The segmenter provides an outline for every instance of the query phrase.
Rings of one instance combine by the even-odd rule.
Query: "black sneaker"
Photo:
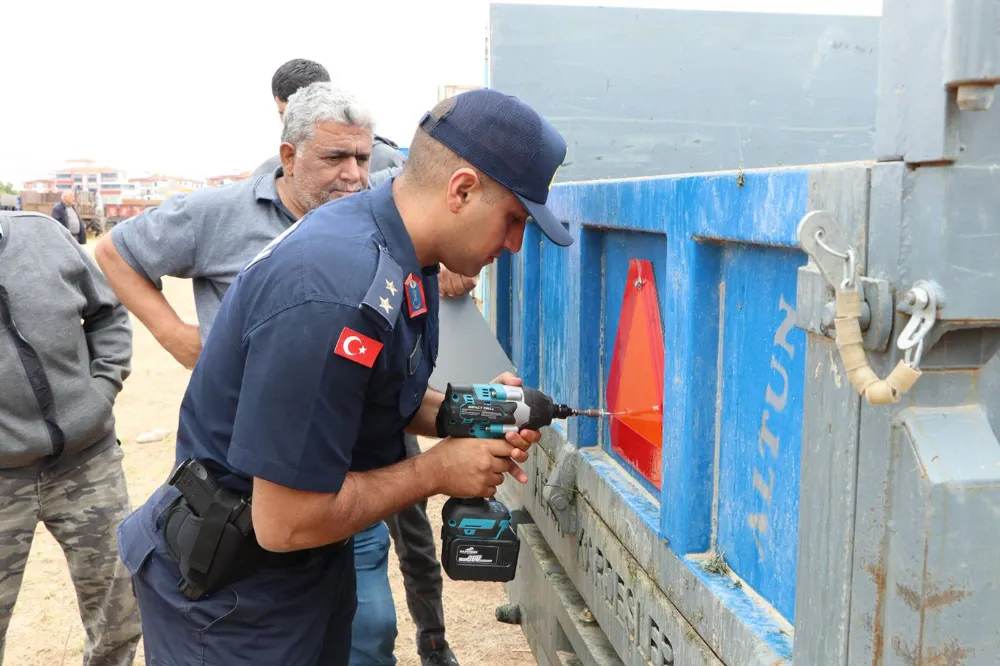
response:
[[[421,659],[421,666],[460,666],[454,654],[442,636],[439,640],[434,638],[421,640],[418,643],[418,653]]]

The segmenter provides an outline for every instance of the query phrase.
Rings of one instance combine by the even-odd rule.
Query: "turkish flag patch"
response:
[[[338,340],[335,351],[336,354],[370,368],[374,365],[383,344],[349,328],[345,327]]]

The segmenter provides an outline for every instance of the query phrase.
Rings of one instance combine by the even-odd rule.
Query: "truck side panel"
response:
[[[556,177],[559,182],[835,162],[870,158],[873,153],[879,20],[871,16],[821,16],[604,7],[547,6],[497,3],[490,7],[490,87],[519,96],[546,116],[570,140],[567,161]]]
[[[659,489],[614,451],[609,424],[572,420],[552,428],[528,468],[532,478],[527,488],[504,487],[516,506],[524,506],[625,663],[649,661],[653,626],[674,628],[664,636],[677,652],[681,645],[729,664],[776,663],[790,659],[795,616],[802,417],[806,380],[806,333],[795,325],[797,272],[807,259],[795,246],[796,224],[824,186],[833,202],[841,189],[867,183],[868,165],[848,165],[557,185],[550,200],[579,242],[567,250],[554,247],[531,227],[531,251],[513,256],[510,311],[496,310],[499,329],[509,320],[515,361],[527,379],[561,401],[603,407],[629,263],[636,258],[650,261],[662,315],[665,364],[663,374],[662,483]],[[580,450],[577,475],[579,530],[567,530],[542,495],[566,447]],[[826,608],[846,618],[847,609]],[[842,562],[841,571],[849,576],[850,562]]]

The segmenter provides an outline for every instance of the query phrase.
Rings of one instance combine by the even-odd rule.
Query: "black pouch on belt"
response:
[[[165,540],[168,550],[177,562],[182,576],[179,587],[186,596],[196,600],[253,572],[256,568],[262,551],[252,533],[250,500],[219,485],[204,466],[190,458],[179,466],[168,483],[178,488],[182,496],[168,511],[165,522]]]

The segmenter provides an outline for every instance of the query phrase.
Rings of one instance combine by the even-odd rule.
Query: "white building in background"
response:
[[[161,174],[154,174],[149,176],[133,178],[130,182],[134,183],[138,189],[136,198],[146,200],[163,200],[175,195],[189,193],[205,187],[205,182],[194,178],[178,177]]]
[[[49,178],[43,179],[25,181],[22,186],[22,190],[38,193],[47,193],[57,191],[56,182],[55,178]]]
[[[98,165],[94,160],[84,159],[68,160],[67,165],[57,171],[55,179],[55,190],[60,191],[70,190],[89,192],[98,196],[103,204],[118,204],[123,199],[136,198],[138,187],[129,181],[126,173],[118,168]]]
[[[206,181],[208,187],[214,188],[221,187],[235,183],[250,177],[252,174],[251,170],[244,172],[237,172],[209,177]]]

